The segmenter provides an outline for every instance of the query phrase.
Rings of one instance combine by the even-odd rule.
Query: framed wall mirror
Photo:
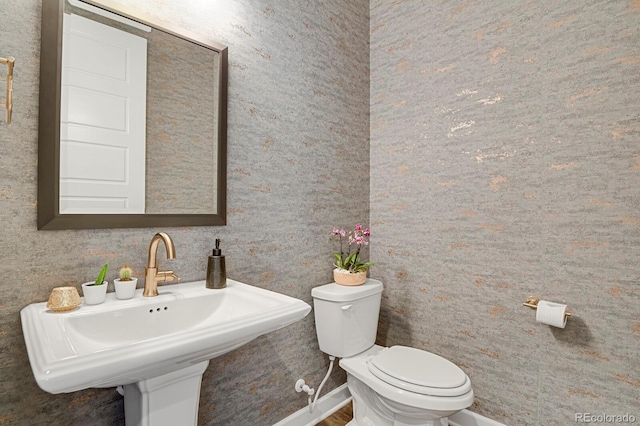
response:
[[[226,46],[109,0],[42,0],[42,18],[38,163],[38,229],[65,229],[200,226],[225,225],[226,219],[227,107],[228,51]]]

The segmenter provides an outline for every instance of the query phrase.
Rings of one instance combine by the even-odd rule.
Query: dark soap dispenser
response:
[[[215,239],[215,247],[212,252],[212,255],[208,256],[208,261],[206,279],[206,288],[213,289],[221,289],[226,288],[226,277],[225,258],[220,249],[220,239]]]

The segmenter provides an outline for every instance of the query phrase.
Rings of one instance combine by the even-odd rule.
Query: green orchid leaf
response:
[[[350,265],[354,263],[357,258],[357,257],[356,253],[353,253],[347,257],[344,262],[345,265]]]

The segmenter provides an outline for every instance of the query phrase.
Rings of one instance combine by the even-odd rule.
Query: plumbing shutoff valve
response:
[[[311,396],[314,394],[315,390],[307,385],[303,379],[299,379],[295,384],[295,388],[296,392],[301,393],[299,392],[304,392]]]

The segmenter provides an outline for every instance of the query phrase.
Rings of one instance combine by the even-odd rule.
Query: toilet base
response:
[[[365,384],[350,374],[347,374],[347,384],[353,398],[353,407],[354,417],[346,426],[448,426],[448,422],[446,417],[438,417],[436,414],[420,410],[412,409],[409,407],[400,407],[399,404],[388,401],[378,395]]]
[[[429,425],[444,426],[448,426],[449,424],[447,421],[447,419],[443,419],[441,420],[445,422],[443,423],[423,423],[423,425]],[[347,426],[361,426],[357,424],[355,420],[352,420],[345,425]],[[401,425],[398,423],[394,424],[397,425]]]

